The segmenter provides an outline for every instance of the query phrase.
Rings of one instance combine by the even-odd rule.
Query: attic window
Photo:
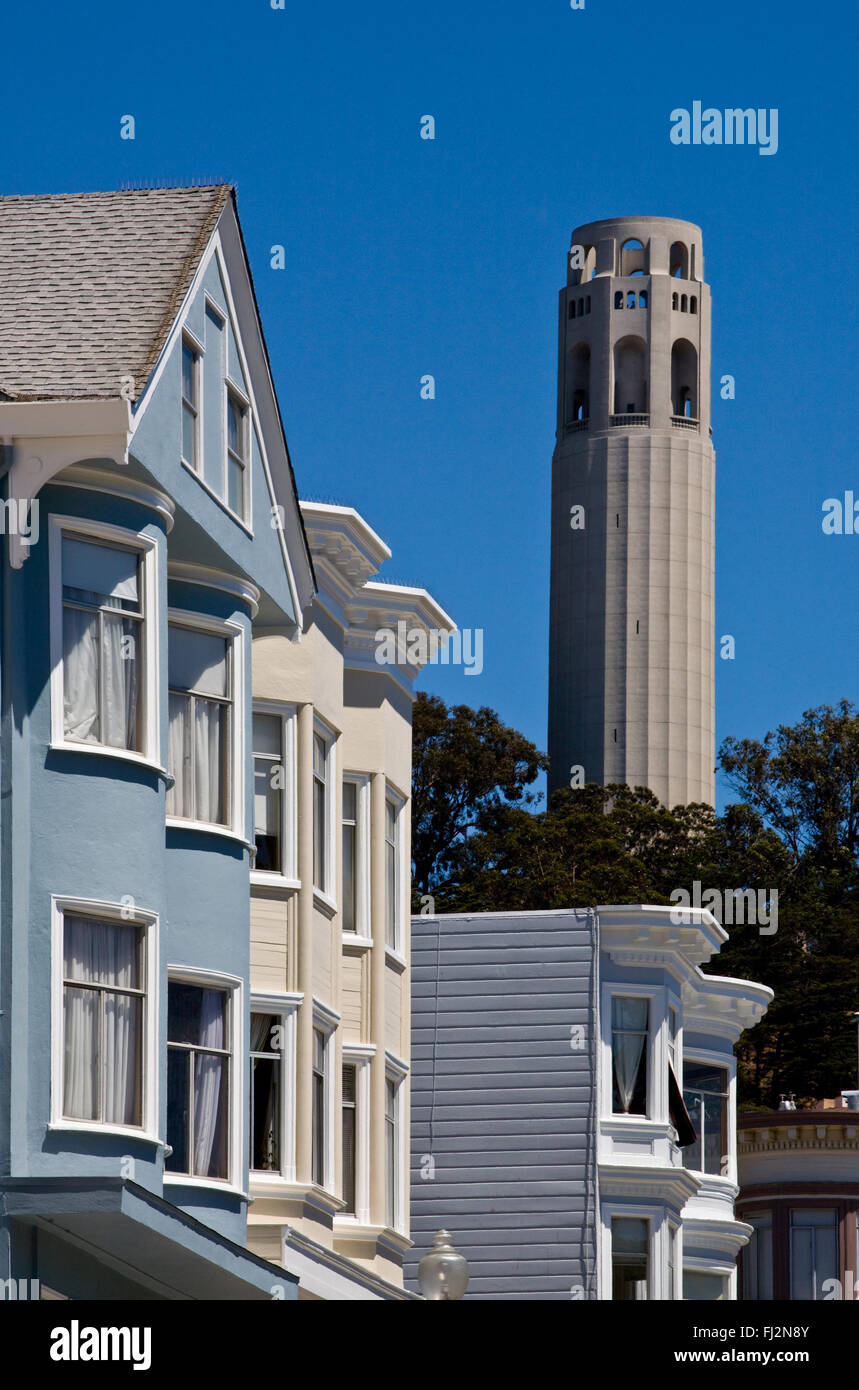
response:
[[[227,501],[231,510],[244,520],[246,507],[246,481],[248,446],[248,412],[246,406],[234,390],[227,388]]]
[[[200,354],[187,338],[183,338],[182,345],[182,458],[194,471],[199,471],[199,398]]]

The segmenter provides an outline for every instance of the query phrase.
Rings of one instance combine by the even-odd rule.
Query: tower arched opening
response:
[[[591,359],[590,346],[586,343],[578,343],[569,351],[567,359],[566,398],[566,408],[565,421],[567,425],[580,421],[586,421],[589,417],[590,377]]]
[[[626,336],[616,343],[614,349],[614,414],[644,414],[648,412],[647,395],[646,368],[647,357],[646,345],[640,337]]]
[[[688,279],[689,259],[688,250],[685,244],[679,241],[671,244],[669,255],[669,272],[672,277]]]
[[[685,339],[677,339],[672,346],[671,361],[671,378],[672,412],[675,417],[698,419],[698,357],[696,349],[692,343]]]

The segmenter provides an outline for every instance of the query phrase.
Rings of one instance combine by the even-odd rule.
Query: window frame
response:
[[[339,1017],[314,998],[312,1013],[312,1031],[321,1033],[323,1040],[323,1116],[324,1132],[322,1138],[322,1181],[316,1179],[316,1151],[313,1142],[313,1095],[311,1099],[311,1182],[313,1187],[333,1195],[335,1183],[335,1140],[337,1117],[335,1103],[339,1087],[335,1086],[336,1042],[337,1029],[340,1021]],[[311,1052],[311,1083],[316,1073],[315,1056]],[[314,1040],[311,1048],[316,1049]]]
[[[682,1223],[679,1210],[675,1211],[660,1203],[628,1203],[617,1197],[609,1197],[601,1203],[600,1216],[601,1238],[600,1281],[600,1300],[613,1301],[613,1260],[612,1221],[617,1218],[643,1219],[648,1223],[648,1283],[647,1301],[670,1301],[670,1254],[673,1254],[675,1285],[681,1300],[683,1296],[684,1259],[682,1241]]]
[[[651,1124],[670,1125],[668,1087],[667,1004],[676,1000],[665,985],[653,986],[612,980],[603,982],[601,992],[601,1032],[602,1054],[601,1081],[601,1117],[604,1134],[606,1125],[633,1128]],[[645,1114],[626,1114],[613,1111],[613,1080],[612,997],[648,999],[649,1004],[647,1082],[647,1108]],[[682,1013],[677,1018],[682,1030]],[[678,1029],[678,1039],[683,1035]]]
[[[170,607],[167,612],[168,642],[169,647],[169,628],[173,626],[223,637],[230,643],[228,658],[229,699],[232,716],[230,724],[227,802],[229,821],[224,824],[166,814],[166,826],[223,835],[238,839],[248,846],[253,847],[246,834],[245,781],[245,730],[246,681],[245,674],[245,631],[239,623],[215,618],[198,612]],[[168,650],[167,669],[168,707],[171,688]]]
[[[311,756],[312,799],[311,806],[313,844],[313,898],[331,912],[337,912],[336,890],[337,879],[336,866],[339,861],[337,841],[338,820],[337,733],[316,714],[313,723],[313,742]],[[317,779],[313,764],[317,736],[321,738],[325,746],[325,779],[324,824],[322,828],[324,863],[323,884],[317,884],[315,786]]]
[[[355,851],[355,930],[348,929],[343,925],[342,916],[346,901],[346,891],[342,843],[345,820],[343,812],[344,800],[341,786],[340,807],[340,891],[341,923],[344,942],[350,944],[372,943],[371,896],[371,828],[370,793],[371,781],[370,774],[343,770],[342,785],[348,783],[356,786]]]
[[[354,1226],[366,1226],[370,1224],[371,1215],[370,1196],[370,1125],[371,1061],[375,1053],[375,1047],[371,1045],[350,1044],[343,1042],[341,1056],[341,1067],[348,1065],[356,1068],[355,1179],[355,1211],[351,1213],[345,1210],[338,1212],[335,1218],[337,1225]],[[340,1103],[342,1127],[342,1111],[343,1105],[341,1092]]]
[[[185,324],[180,335],[180,401],[182,412],[182,420],[180,424],[180,460],[195,476],[203,478],[203,393],[204,373],[202,367],[205,350],[204,346]],[[189,401],[184,392],[183,354],[186,349],[192,353],[194,358],[193,371],[196,402]],[[195,460],[190,460],[184,457],[184,413],[187,407],[194,414],[194,442]]]
[[[257,754],[254,748],[253,715],[258,714],[279,717],[281,724],[281,764],[284,770],[284,785],[280,792],[280,831],[282,871],[265,870],[256,868],[254,859],[250,874],[251,883],[296,888],[301,886],[298,876],[297,706],[280,702],[253,699],[251,713],[251,753],[252,773],[255,783]],[[255,823],[251,827],[255,849]]]
[[[405,824],[406,799],[390,782],[385,783],[385,871],[384,932],[386,958],[391,959],[401,966],[406,966],[405,952],[406,920],[406,886],[408,878],[404,857],[406,839]],[[394,807],[397,840],[394,846],[394,860],[396,877],[393,928],[393,941],[389,941],[389,913],[387,857],[390,844],[387,833],[387,813],[389,805]]]
[[[720,1068],[727,1073],[726,1153],[728,1161],[726,1172],[716,1174],[702,1173],[707,1183],[714,1180],[737,1185],[737,1161],[736,1060],[734,1054],[692,1046],[686,1049],[681,1032],[678,1036],[681,1046],[680,1052],[682,1073],[686,1062]],[[677,1078],[682,1093],[685,1086],[685,1078],[683,1074]],[[688,1170],[699,1174],[703,1170]],[[684,1166],[688,1167],[683,1156]]]
[[[228,369],[224,376],[224,408],[223,431],[224,450],[223,465],[223,502],[227,510],[247,528],[250,509],[250,478],[252,455],[252,421],[251,402],[243,389],[230,377]],[[232,506],[229,499],[230,471],[231,459],[242,468],[242,511],[236,511]],[[231,401],[236,412],[241,445],[245,456],[235,454],[229,444],[229,412]],[[229,357],[229,343],[226,341],[226,352]],[[232,323],[228,318],[228,328],[232,329]]]
[[[395,1169],[393,1174],[392,1213],[388,1207],[389,1191],[389,1176],[386,1166],[385,1181],[386,1207],[384,1218],[385,1228],[405,1235],[407,1178],[405,1174],[405,1093],[404,1085],[409,1074],[409,1066],[386,1051],[385,1058],[385,1119],[386,1129],[385,1142],[386,1164],[388,1152],[387,1133],[387,1101],[388,1087],[392,1082],[394,1086],[394,1113],[393,1117]]]
[[[51,895],[51,1039],[49,1132],[57,1130],[120,1135],[156,1144],[164,1143],[158,1133],[159,1103],[159,1019],[160,1015],[159,916],[157,912],[119,902],[62,895]],[[141,1057],[141,1126],[136,1126],[64,1116],[64,928],[66,915],[88,917],[117,925],[137,925],[143,929],[144,997]]]
[[[279,1171],[252,1169],[252,1134],[249,1127],[248,1140],[248,1167],[250,1184],[276,1185],[296,1182],[296,1095],[297,1073],[297,1032],[298,1010],[303,998],[301,994],[280,994],[251,991],[249,1013],[268,1013],[278,1016],[282,1030],[281,1067],[280,1143],[281,1165]],[[249,1088],[247,1113],[249,1118],[251,1097]],[[250,1067],[248,1067],[248,1084],[250,1089]]]
[[[49,519],[49,620],[51,728],[51,747],[65,751],[119,759],[150,767],[165,776],[166,770],[161,760],[159,632],[160,598],[158,554],[158,540],[142,531],[78,517],[52,514]],[[64,695],[64,615],[62,569],[62,542],[65,537],[135,552],[139,555],[139,570],[141,589],[141,665],[138,694],[142,707],[140,715],[141,750],[117,748],[101,743],[86,743],[67,739],[65,735]]]
[[[176,1172],[164,1168],[163,1186],[204,1187],[223,1192],[228,1191],[247,1197],[242,1185],[244,1134],[243,1118],[246,1104],[244,1063],[248,1056],[248,1038],[249,1018],[245,1016],[244,1001],[245,982],[241,977],[194,967],[168,964],[166,974],[168,992],[170,983],[183,983],[204,989],[218,989],[227,994],[229,1044],[228,1105],[227,1177],[223,1179]],[[165,1056],[170,1043],[168,1026],[165,1022],[164,1050]]]

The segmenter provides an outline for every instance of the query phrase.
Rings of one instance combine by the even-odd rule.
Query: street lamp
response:
[[[443,1229],[436,1232],[432,1249],[420,1260],[418,1268],[418,1278],[424,1298],[431,1301],[445,1300],[450,1301],[461,1299],[467,1289],[469,1278],[467,1261],[453,1246],[450,1233]]]

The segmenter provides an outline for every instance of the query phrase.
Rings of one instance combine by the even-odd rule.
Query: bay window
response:
[[[231,827],[233,818],[234,726],[233,639],[218,632],[171,623],[169,629],[169,739],[168,770],[174,781],[167,793],[167,817]]]
[[[231,1158],[232,990],[195,984],[176,978],[168,984],[167,1103],[167,1141],[173,1152],[165,1159],[165,1169],[171,1173],[221,1180],[229,1180]]]

